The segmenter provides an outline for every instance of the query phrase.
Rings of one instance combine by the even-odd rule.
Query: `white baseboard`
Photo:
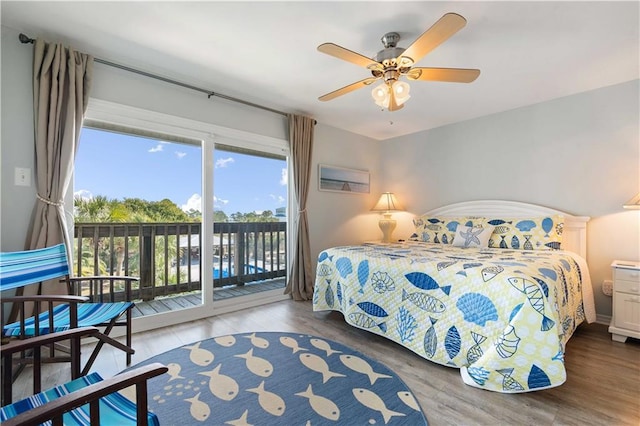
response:
[[[609,315],[596,314],[596,323],[601,324],[607,325],[608,326],[610,324],[612,317]]]

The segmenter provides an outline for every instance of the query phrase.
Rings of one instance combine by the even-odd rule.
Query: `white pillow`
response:
[[[494,227],[488,224],[483,227],[471,227],[462,225],[458,225],[453,242],[453,246],[466,248],[471,247],[478,247],[483,248],[488,247],[488,242],[493,232]]]

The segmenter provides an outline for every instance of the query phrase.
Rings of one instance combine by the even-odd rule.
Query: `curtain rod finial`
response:
[[[19,34],[19,39],[21,43],[25,44],[30,43],[34,43],[35,40],[22,33]]]

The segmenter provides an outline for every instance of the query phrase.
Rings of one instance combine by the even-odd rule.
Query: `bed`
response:
[[[586,224],[589,219],[540,206],[517,202],[489,200],[458,203],[430,211],[414,219],[415,231],[409,239],[388,244],[376,243],[331,248],[320,252],[317,264],[313,303],[314,311],[339,310],[350,325],[381,335],[436,363],[460,369],[462,380],[470,386],[505,393],[529,392],[558,386],[565,382],[564,348],[579,323],[596,321],[593,293],[586,261]]]

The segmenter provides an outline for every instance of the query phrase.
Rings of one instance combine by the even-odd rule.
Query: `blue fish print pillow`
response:
[[[504,248],[518,250],[557,250],[561,249],[562,237],[564,225],[564,217],[560,215],[554,215],[534,218],[493,218],[487,219],[485,223],[494,227],[493,233],[488,243],[489,247],[498,248]]]
[[[407,239],[411,241],[419,241],[438,244],[452,244],[455,236],[456,230],[459,225],[474,227],[478,227],[485,223],[486,218],[473,216],[463,217],[431,217],[426,215],[414,218],[413,222],[415,227],[414,233]]]

